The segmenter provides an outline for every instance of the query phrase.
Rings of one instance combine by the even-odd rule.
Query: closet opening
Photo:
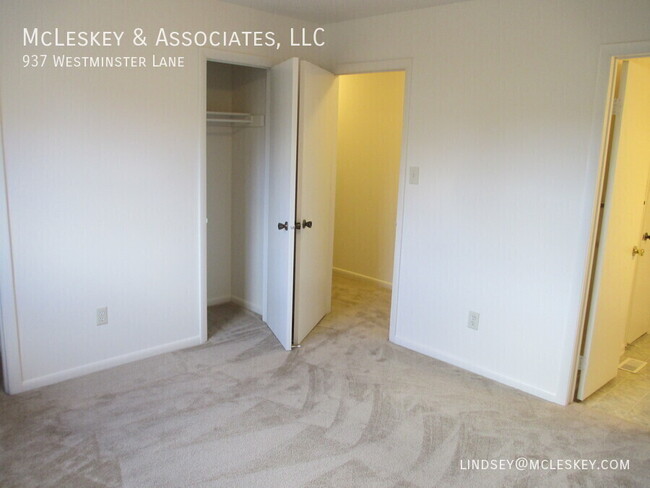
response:
[[[337,153],[332,302],[333,315],[349,317],[356,322],[353,326],[371,327],[374,334],[388,339],[392,291],[402,146],[405,87],[405,70],[338,75],[339,87]]]
[[[205,147],[206,169],[206,279],[208,315],[208,339],[229,315],[250,312],[261,316],[263,307],[266,152],[267,69],[212,61],[208,60],[206,68],[206,143]],[[232,303],[233,306],[213,307]]]

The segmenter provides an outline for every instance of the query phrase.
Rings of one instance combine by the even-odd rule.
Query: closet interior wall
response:
[[[265,193],[266,132],[264,126],[220,125],[208,123],[206,141],[207,190],[207,282],[208,304],[213,305],[233,301],[258,314],[262,312],[264,203]],[[266,70],[262,69],[214,62],[207,62],[207,111],[243,113],[265,115],[266,103]]]

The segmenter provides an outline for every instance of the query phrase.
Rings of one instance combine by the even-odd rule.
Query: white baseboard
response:
[[[387,289],[392,289],[392,283],[388,282],[375,278],[351,271],[338,268],[334,267],[333,270],[334,273],[345,277],[373,283]]]
[[[261,308],[251,302],[235,296],[230,297],[230,301],[256,314],[261,316]]]
[[[202,343],[201,336],[193,337],[145,349],[103,360],[34,378],[22,381],[22,389],[11,393],[18,393],[67,380],[128,363],[165,353],[199,345]]]
[[[208,298],[207,302],[208,306],[222,305],[223,304],[231,302],[231,296],[229,295],[225,295],[224,296],[214,297],[212,298]]]
[[[538,388],[531,385],[482,367],[457,357],[406,339],[401,338],[396,335],[391,340],[391,342],[433,358],[471,372],[514,388],[551,402],[562,405],[566,405],[566,399],[556,393]]]
[[[243,299],[239,297],[232,295],[226,295],[228,296],[223,296],[211,298],[207,299],[208,306],[222,305],[228,303],[233,303],[252,312],[256,314],[261,315],[261,308],[249,301]]]

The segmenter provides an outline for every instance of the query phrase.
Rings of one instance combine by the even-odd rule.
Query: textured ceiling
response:
[[[230,3],[278,14],[301,19],[319,24],[324,24],[383,14],[429,7],[439,5],[453,3],[467,0],[222,0]]]

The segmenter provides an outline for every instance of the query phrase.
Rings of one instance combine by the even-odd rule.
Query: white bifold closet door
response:
[[[334,187],[335,182],[338,85],[334,75],[310,63],[293,58],[271,68],[271,91],[269,185],[268,259],[267,282],[267,323],[285,349],[290,349],[292,344],[299,344],[330,309],[333,243]]]

